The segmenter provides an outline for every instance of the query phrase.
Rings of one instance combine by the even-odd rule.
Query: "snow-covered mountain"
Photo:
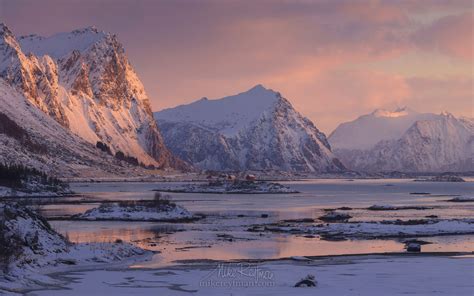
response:
[[[377,117],[378,110],[370,115],[363,116],[352,122],[340,125],[328,139],[334,148],[334,152],[341,161],[348,167],[352,169],[366,171],[396,171],[419,172],[468,171],[474,171],[473,153],[474,149],[474,120],[469,118],[457,118],[447,112],[438,115],[426,113],[422,114],[413,111],[400,110],[384,113],[391,115],[396,114],[396,117],[390,116]],[[361,139],[368,142],[364,144]],[[401,111],[406,114],[400,115]],[[369,135],[374,135],[372,139]]]
[[[328,139],[333,149],[356,149],[363,150],[371,148],[381,141],[388,140],[399,139],[410,126],[417,121],[422,120],[435,119],[437,115],[430,113],[419,113],[406,107],[391,111],[382,109],[378,109],[369,114],[363,115],[352,121],[340,124],[330,135]]]
[[[8,84],[0,77],[0,163],[17,164],[35,168],[54,176],[63,177],[87,177],[131,175],[139,174],[140,169],[118,160],[112,156],[98,149],[92,144],[73,134],[67,129],[35,106],[18,90]]]
[[[59,123],[90,143],[95,144],[100,141],[108,145],[113,152],[121,151],[125,154],[135,157],[141,162],[160,166],[181,166],[182,162],[173,156],[164,145],[160,134],[153,117],[148,99],[143,86],[129,62],[122,46],[115,35],[102,32],[92,27],[46,37],[31,35],[16,39],[14,35],[4,24],[0,24],[0,77],[20,92],[34,105]]]
[[[258,85],[245,92],[216,100],[201,99],[192,103],[161,111],[154,114],[167,145],[176,155],[202,169],[221,170],[276,170],[298,172],[314,172],[340,171],[345,168],[332,153],[329,145],[324,134],[318,130],[310,120],[304,117],[295,110],[290,103],[277,92]]]

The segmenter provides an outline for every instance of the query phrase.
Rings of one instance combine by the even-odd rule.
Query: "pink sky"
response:
[[[193,101],[202,97],[217,98],[244,91],[259,83],[282,93],[302,113],[312,119],[321,130],[329,134],[340,122],[351,120],[376,108],[394,108],[405,105],[419,111],[430,112],[450,111],[456,115],[473,117],[473,51],[474,35],[473,9],[471,0],[443,1],[273,1],[268,0],[242,1],[170,1],[72,0],[66,1],[0,0],[0,20],[6,23],[17,36],[34,33],[46,35],[94,25],[100,29],[117,34],[145,86],[155,111]]]

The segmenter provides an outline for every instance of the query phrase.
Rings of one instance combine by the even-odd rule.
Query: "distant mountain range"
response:
[[[163,135],[165,143],[176,155],[202,169],[213,170],[277,170],[295,172],[341,172],[345,168],[332,153],[325,135],[317,129],[311,121],[300,114],[292,107],[291,103],[277,92],[265,88],[260,84],[247,91],[236,95],[214,100],[204,98],[187,105],[184,105],[154,113],[155,118]]]
[[[474,171],[473,155],[474,147],[474,122],[472,118],[457,118],[448,113],[436,114],[417,112],[404,107],[393,112],[382,110],[377,110],[370,114],[362,116],[353,121],[339,125],[329,137],[329,141],[337,157],[350,169],[365,171],[396,171],[419,172],[470,171]]]

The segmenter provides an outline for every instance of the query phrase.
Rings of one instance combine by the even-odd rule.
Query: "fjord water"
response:
[[[269,259],[296,256],[317,256],[390,252],[404,252],[403,240],[388,239],[382,240],[362,240],[326,241],[316,238],[275,233],[252,233],[247,231],[248,227],[254,224],[265,224],[287,219],[316,218],[324,214],[324,209],[344,207],[352,208],[349,212],[353,217],[351,221],[372,221],[402,219],[421,219],[428,215],[435,215],[443,219],[458,219],[474,217],[474,203],[453,203],[445,201],[455,196],[471,196],[474,191],[474,183],[471,179],[464,183],[418,182],[408,179],[389,179],[352,180],[318,179],[283,183],[301,192],[297,194],[198,194],[176,193],[169,194],[172,200],[194,213],[200,213],[206,215],[205,219],[192,223],[172,223],[107,221],[53,221],[52,226],[75,242],[112,241],[119,239],[135,243],[145,248],[162,252],[154,256],[152,261],[138,266],[143,267],[155,267],[173,264],[177,260],[189,260],[212,259],[219,260],[242,259]],[[180,183],[149,183],[111,182],[109,183],[76,183],[71,186],[74,191],[84,195],[86,200],[96,200],[98,203],[89,203],[47,206],[43,210],[48,217],[66,215],[82,212],[99,204],[101,200],[124,200],[152,198],[155,193],[151,190],[178,185]],[[423,246],[423,251],[474,251],[474,235],[463,236],[444,236],[423,238],[433,244]],[[365,208],[375,204],[430,206],[434,208],[427,210],[377,211],[369,211]]]

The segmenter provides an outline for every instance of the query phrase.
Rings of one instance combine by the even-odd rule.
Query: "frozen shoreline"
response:
[[[319,235],[328,239],[338,238],[343,239],[351,238],[358,239],[389,238],[420,237],[424,237],[448,235],[461,235],[474,234],[474,219],[424,219],[422,220],[410,220],[406,221],[398,220],[386,220],[378,222],[346,222],[310,224],[306,223],[284,223],[280,225],[256,225],[248,229],[248,231],[255,232],[262,232],[266,231],[275,232],[281,232],[293,234],[304,234]]]
[[[153,252],[145,250],[127,242],[119,241],[112,243],[72,243],[65,237],[54,230],[45,218],[28,208],[17,204],[0,204],[0,238],[1,242],[0,283],[0,291],[14,292],[28,288],[33,288],[37,286],[54,285],[55,281],[45,274],[53,272],[61,272],[94,268],[102,268],[114,264],[122,265],[128,263],[150,259]]]
[[[196,262],[192,264],[178,265],[156,269],[146,269],[137,264],[132,268],[108,268],[104,270],[72,271],[65,273],[55,273],[50,275],[57,281],[62,283],[29,293],[26,295],[93,295],[97,293],[115,295],[187,295],[191,292],[195,295],[316,295],[400,295],[412,293],[418,295],[430,295],[436,292],[439,295],[472,295],[474,285],[470,280],[474,274],[472,269],[474,258],[460,254],[448,253],[415,255],[414,254],[372,254],[352,256],[298,257],[265,261],[236,261]],[[314,274],[318,286],[311,288],[294,288],[295,283],[309,274]],[[373,277],[378,279],[375,283]]]
[[[69,190],[61,190],[55,191],[47,190],[43,190],[43,188],[39,187],[35,189],[13,189],[8,187],[0,186],[0,198],[10,199],[17,198],[27,198],[31,197],[31,198],[54,197],[62,197],[71,196],[75,194],[75,193]]]

